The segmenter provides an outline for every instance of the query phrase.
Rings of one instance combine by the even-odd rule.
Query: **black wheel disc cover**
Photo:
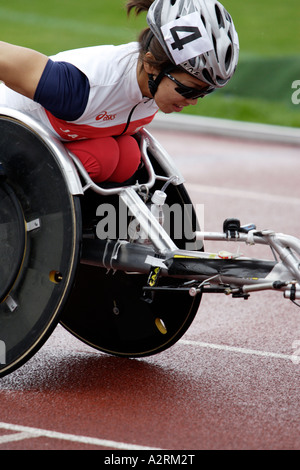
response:
[[[7,184],[0,179],[0,237],[0,303],[6,298],[12,288],[20,270],[24,259],[26,242],[26,235],[25,224],[22,209],[16,196]]]

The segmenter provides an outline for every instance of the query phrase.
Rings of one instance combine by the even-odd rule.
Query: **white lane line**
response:
[[[4,435],[5,436],[0,436],[0,445],[5,443],[18,441],[26,439],[29,439],[33,437],[31,433],[27,432],[17,432],[19,433]],[[33,436],[36,437],[38,436]]]
[[[155,448],[131,444],[96,438],[86,436],[82,436],[46,430],[37,428],[18,425],[8,423],[0,422],[0,429],[4,429],[13,431],[17,431],[19,434],[14,434],[10,436],[0,436],[0,444],[5,442],[9,442],[9,437],[15,436],[15,440],[27,439],[29,438],[44,437],[52,439],[56,439],[63,440],[97,446],[123,450],[160,450],[159,448]],[[18,435],[21,437],[16,439]]]
[[[193,183],[186,183],[187,188],[195,192],[211,194],[225,196],[256,200],[267,202],[277,203],[290,204],[300,205],[300,198],[269,194],[251,191],[247,191],[229,188],[218,187],[202,185],[198,185]]]
[[[186,345],[206,348],[225,351],[243,354],[250,355],[272,358],[282,359],[289,360],[293,361],[295,355],[289,355],[278,353],[274,353],[265,351],[249,349],[224,345],[220,345],[216,344],[197,341],[189,340],[179,340],[179,343]]]

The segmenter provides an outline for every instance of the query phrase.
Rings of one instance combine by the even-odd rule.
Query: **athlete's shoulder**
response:
[[[117,46],[111,45],[101,45],[84,48],[75,49],[58,53],[50,58],[55,61],[63,61],[70,62],[83,72],[89,79],[91,86],[98,85],[104,85],[113,82],[121,77],[128,66],[128,64],[135,60],[138,54],[138,43],[135,42]]]

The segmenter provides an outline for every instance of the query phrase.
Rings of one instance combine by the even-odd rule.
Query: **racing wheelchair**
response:
[[[78,159],[40,123],[27,114],[1,107],[0,115],[0,377],[5,376],[18,368],[33,356],[49,337],[59,323],[80,340],[101,352],[126,357],[141,357],[156,354],[174,345],[189,328],[198,310],[203,294],[218,293],[244,298],[257,291],[268,290],[278,292],[298,305],[300,297],[300,239],[268,230],[260,231],[253,225],[242,226],[238,219],[226,219],[222,232],[201,232],[195,209],[185,187],[183,178],[166,152],[146,129],[141,129],[135,136],[140,145],[142,160],[140,167],[132,179],[123,184],[94,184]],[[204,249],[204,240],[244,242],[249,245],[262,244],[271,247],[272,260],[252,258],[225,252],[207,253]]]

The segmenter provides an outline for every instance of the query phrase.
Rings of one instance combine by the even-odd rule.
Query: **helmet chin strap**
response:
[[[154,80],[154,74],[148,74],[148,78],[149,78],[148,82],[148,86],[151,94],[154,99],[154,97],[158,89],[158,87],[165,75],[165,73],[170,73],[170,72],[175,70],[177,66],[173,65],[169,65],[162,70]]]
[[[148,86],[153,99],[158,89],[158,87],[160,83],[164,76],[164,72],[161,72],[156,78],[155,80],[153,74],[148,74],[148,78],[149,78],[148,82]]]

